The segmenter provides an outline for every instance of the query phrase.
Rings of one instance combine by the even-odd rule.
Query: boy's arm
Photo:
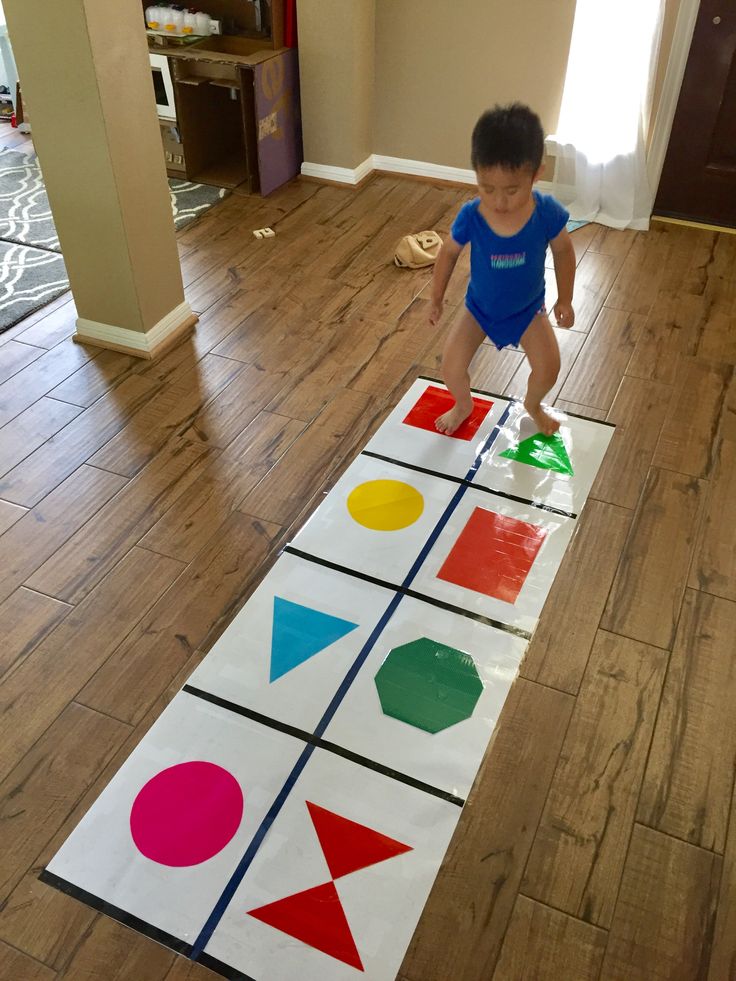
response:
[[[434,267],[431,290],[431,305],[429,318],[431,326],[437,326],[441,318],[444,296],[449,281],[463,247],[450,236],[444,241]]]
[[[554,312],[558,327],[569,328],[574,325],[574,311],[572,305],[574,283],[576,267],[576,258],[574,248],[569,234],[564,227],[559,235],[549,243],[552,252],[558,291],[558,297],[554,308]]]

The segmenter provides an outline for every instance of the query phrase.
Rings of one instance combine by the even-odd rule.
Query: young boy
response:
[[[525,106],[518,104],[489,110],[480,117],[472,134],[472,166],[476,173],[479,197],[463,206],[452,227],[451,238],[444,243],[435,266],[432,284],[430,323],[435,327],[441,319],[445,290],[464,245],[471,243],[471,271],[464,312],[451,329],[443,351],[443,377],[456,402],[453,408],[436,419],[437,430],[448,435],[456,430],[473,409],[468,368],[480,344],[487,335],[498,349],[521,345],[529,360],[531,370],[524,405],[541,433],[552,435],[560,425],[540,403],[559,377],[560,357],[556,337],[546,313],[544,268],[547,245],[551,246],[559,296],[554,311],[558,326],[569,329],[574,324],[572,300],[576,263],[574,250],[566,226],[569,214],[553,197],[532,190],[540,175],[544,150],[544,133],[538,116]]]

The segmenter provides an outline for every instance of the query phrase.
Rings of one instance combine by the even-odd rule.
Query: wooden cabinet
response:
[[[183,145],[181,141],[177,124],[174,120],[160,119],[159,123],[168,176],[179,179],[186,179],[186,170]]]
[[[184,50],[168,52],[174,88],[177,118],[174,128],[162,121],[162,134],[170,176],[227,188],[243,187],[252,192],[269,193],[299,173],[302,161],[301,121],[299,107],[298,61],[295,49],[259,50],[258,42],[248,38],[222,36],[209,38]],[[170,145],[179,137],[179,151],[166,146],[166,128]]]

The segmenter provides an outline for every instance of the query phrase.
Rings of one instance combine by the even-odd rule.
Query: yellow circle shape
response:
[[[378,479],[359,484],[350,494],[347,501],[348,512],[356,522],[369,529],[379,531],[394,531],[410,526],[421,516],[424,508],[424,499],[420,492],[410,485],[401,481],[385,479]]]

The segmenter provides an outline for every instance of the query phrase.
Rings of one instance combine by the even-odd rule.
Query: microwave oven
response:
[[[176,115],[173,84],[167,56],[150,52],[149,53],[157,111],[160,118],[172,120],[176,120]]]

